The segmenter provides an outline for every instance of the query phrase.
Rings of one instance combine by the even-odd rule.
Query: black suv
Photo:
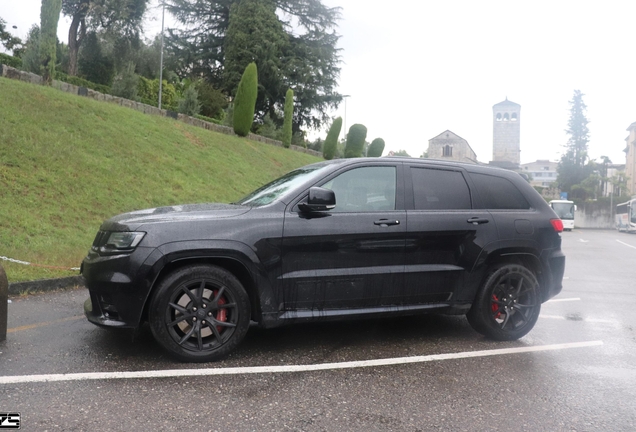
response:
[[[217,359],[233,350],[245,336],[251,320],[266,328],[302,321],[403,315],[430,312],[465,314],[475,330],[497,340],[514,340],[527,334],[536,323],[542,303],[561,292],[565,261],[561,248],[562,223],[541,196],[516,172],[477,165],[409,158],[363,158],[321,162],[292,171],[233,204],[180,205],[132,212],[104,221],[81,268],[91,295],[85,304],[85,315],[97,326],[136,328],[147,319],[155,339],[171,354],[184,361],[204,362]]]

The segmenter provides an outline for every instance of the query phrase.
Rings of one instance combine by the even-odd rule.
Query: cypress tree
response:
[[[240,136],[248,136],[253,122],[258,89],[258,74],[256,65],[253,61],[246,68],[239,83],[234,103],[233,118],[233,124],[234,132]]]
[[[323,145],[323,157],[328,160],[331,160],[335,156],[337,148],[338,138],[340,134],[342,126],[342,119],[343,118],[339,117],[334,120],[329,130],[326,138]]]
[[[367,156],[370,157],[381,157],[385,146],[385,141],[381,138],[375,138],[369,146],[367,152]]]
[[[362,155],[367,133],[367,129],[364,125],[360,124],[355,124],[351,126],[347,135],[346,143],[345,148],[345,158],[350,158],[361,157]]]
[[[57,43],[57,28],[62,5],[62,0],[42,0],[41,7],[41,13],[40,17],[41,21],[40,28],[39,53],[40,72],[46,85],[50,85],[55,74],[56,55]]]
[[[292,126],[294,105],[293,103],[294,93],[292,89],[288,89],[286,94],[284,110],[284,120],[282,134],[282,141],[285,148],[289,148],[291,144],[292,138]]]

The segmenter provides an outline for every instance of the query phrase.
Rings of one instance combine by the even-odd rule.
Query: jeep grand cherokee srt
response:
[[[541,196],[516,172],[483,166],[423,159],[393,158],[363,158],[321,162],[292,171],[233,204],[188,204],[137,211],[113,217],[103,223],[82,266],[90,296],[85,305],[85,314],[92,323],[108,327],[135,328],[147,320],[157,342],[179,360],[197,362],[216,360],[233,350],[243,340],[251,320],[266,328],[302,321],[344,319],[426,313],[466,314],[474,330],[496,340],[514,340],[527,334],[538,320],[541,304],[561,291],[565,260],[561,247],[562,223]]]

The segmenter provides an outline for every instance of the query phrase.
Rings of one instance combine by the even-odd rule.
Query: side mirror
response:
[[[313,187],[309,189],[309,195],[306,203],[300,203],[298,206],[302,212],[324,211],[333,209],[336,205],[336,201],[335,194],[332,190],[318,187]]]

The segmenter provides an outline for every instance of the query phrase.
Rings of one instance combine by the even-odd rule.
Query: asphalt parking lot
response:
[[[516,342],[492,342],[474,332],[463,317],[425,316],[356,322],[307,324],[269,330],[253,327],[238,350],[221,362],[197,365],[177,363],[163,353],[145,326],[138,333],[102,330],[87,322],[81,311],[88,292],[84,288],[35,295],[10,297],[7,341],[0,343],[0,413],[20,413],[22,430],[123,430],[134,429],[179,430],[444,430],[636,430],[636,342],[634,309],[636,305],[636,236],[607,231],[577,230],[563,234],[567,262],[563,293],[543,306],[538,324],[529,335]]]

